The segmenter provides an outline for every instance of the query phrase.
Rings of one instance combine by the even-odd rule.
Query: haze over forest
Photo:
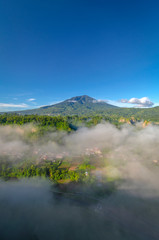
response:
[[[1,190],[0,203],[1,216],[0,225],[1,239],[45,239],[55,235],[54,239],[64,238],[89,239],[103,238],[106,234],[112,239],[158,239],[159,234],[157,221],[159,221],[158,211],[158,207],[159,187],[158,189],[159,165],[158,145],[159,143],[159,129],[157,125],[148,124],[147,126],[140,122],[134,124],[124,123],[118,125],[114,125],[107,122],[95,123],[88,124],[87,119],[82,123],[78,124],[76,129],[74,128],[70,129],[60,118],[46,117],[41,116],[43,123],[18,123],[18,119],[16,115],[13,123],[7,122],[0,127],[0,173],[1,179],[0,186]],[[47,118],[56,120],[52,126],[47,124]],[[13,116],[7,116],[11,119],[15,117]],[[5,231],[7,227],[10,231]]]

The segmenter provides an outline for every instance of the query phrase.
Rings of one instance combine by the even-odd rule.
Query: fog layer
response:
[[[144,240],[159,239],[159,233],[158,229],[159,221],[159,145],[159,127],[150,125],[144,129],[141,125],[135,126],[124,125],[120,130],[109,124],[100,124],[92,128],[82,128],[75,132],[70,134],[59,132],[47,133],[41,137],[35,138],[37,129],[31,125],[23,127],[0,127],[0,156],[6,158],[10,161],[21,161],[25,158],[33,157],[34,161],[41,161],[41,156],[46,155],[51,156],[52,161],[58,157],[70,157],[94,154],[98,162],[101,159],[105,161],[105,165],[103,169],[99,169],[106,175],[117,175],[119,180],[116,191],[109,195],[102,198],[97,196],[95,200],[92,194],[92,186],[87,186],[84,191],[85,195],[78,193],[78,197],[73,199],[68,195],[57,194],[57,189],[47,180],[33,179],[14,182],[0,182],[0,239],[37,239],[41,240],[46,239],[107,239],[112,240],[117,239],[121,240],[128,239],[136,240],[140,239]],[[83,186],[79,191],[83,192]]]

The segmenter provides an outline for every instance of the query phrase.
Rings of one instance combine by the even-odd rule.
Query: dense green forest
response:
[[[145,120],[150,121],[154,121],[158,122],[159,118],[154,116],[151,117],[137,113],[132,114],[132,112],[128,112],[124,114],[123,115],[121,111],[117,114],[100,115],[80,116],[76,115],[70,116],[49,116],[29,115],[7,114],[0,115],[0,125],[10,125],[14,124],[21,125],[25,124],[30,123],[36,124],[40,126],[47,126],[54,127],[58,130],[68,130],[66,131],[74,130],[79,126],[83,124],[88,127],[91,126],[95,125],[103,121],[106,121],[116,125],[120,125],[120,123],[128,122],[129,123],[136,123],[134,122]]]
[[[128,123],[133,124],[140,121],[149,121],[154,123],[158,123],[159,121],[159,113],[158,108],[153,108],[153,112],[152,109],[143,109],[139,111],[136,109],[115,109],[115,113],[111,108],[108,113],[109,114],[88,115],[90,116],[85,115],[79,116],[80,115],[64,116],[52,116],[28,115],[10,114],[6,113],[0,115],[0,125],[11,125],[15,124],[18,125],[22,125],[30,123],[35,124],[46,129],[48,128],[46,127],[52,127],[58,130],[70,131],[75,130],[80,126],[84,126],[88,127],[93,126],[104,121],[108,122],[117,126],[119,126],[124,123]]]
[[[120,118],[113,115],[111,116],[104,116],[100,115],[92,116],[80,116],[76,115],[72,116],[53,116],[55,117],[49,116],[30,115],[26,115],[10,114],[2,114],[4,115],[0,115],[0,125],[11,125],[15,124],[18,125],[22,125],[30,123],[35,124],[41,127],[53,127],[58,130],[64,130],[68,131],[75,130],[80,126],[83,126],[83,124],[87,127],[96,125],[97,124],[103,121],[107,121],[116,125],[120,124],[119,119]]]
[[[13,178],[30,177],[36,177],[34,176],[43,177],[47,177],[54,182],[70,182],[68,181],[82,182],[88,180],[90,181],[90,174],[88,178],[88,174],[89,170],[93,168],[94,167],[87,163],[80,164],[76,170],[70,170],[70,164],[69,162],[55,161],[57,162],[47,161],[41,162],[40,164],[36,164],[33,162],[29,161],[21,163],[13,164],[8,161],[0,159],[0,163],[1,161],[0,168],[0,177],[2,177],[5,179]],[[87,170],[87,175],[86,173]]]

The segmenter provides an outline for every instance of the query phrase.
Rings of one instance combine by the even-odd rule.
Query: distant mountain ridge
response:
[[[74,114],[80,115],[84,114],[89,115],[96,113],[94,114],[99,114],[104,112],[109,109],[119,108],[115,106],[107,103],[105,101],[97,100],[94,98],[90,97],[86,95],[81,95],[83,96],[76,96],[66,100],[62,102],[51,105],[45,106],[35,109],[19,111],[16,111],[16,113],[23,114],[29,114],[48,115],[76,115]]]
[[[28,115],[38,115],[59,116],[57,115],[66,116],[70,116],[74,115],[83,116],[90,116],[101,115],[105,116],[110,117],[113,119],[119,119],[119,121],[127,121],[127,120],[135,117],[137,119],[142,120],[146,120],[155,122],[159,122],[159,105],[158,107],[146,108],[125,108],[119,107],[109,104],[104,101],[98,100],[94,98],[90,97],[86,95],[81,95],[83,96],[76,96],[61,102],[51,105],[45,106],[35,109],[25,110],[21,111],[7,112],[11,114]],[[1,114],[3,114],[3,112],[0,113]]]

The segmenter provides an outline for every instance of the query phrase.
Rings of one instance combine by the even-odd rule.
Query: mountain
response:
[[[90,97],[86,95],[81,95],[83,96],[79,96],[73,97],[64,101],[53,105],[45,106],[40,108],[28,110],[20,111],[19,111],[15,113],[24,114],[29,114],[48,115],[84,115],[99,114],[103,113],[109,109],[111,109],[118,108],[118,107],[111,105],[103,101],[97,100],[94,98]]]
[[[101,115],[109,117],[107,118],[111,117],[111,119],[118,119],[121,121],[128,121],[126,120],[135,118],[137,120],[146,120],[154,122],[159,122],[159,107],[145,108],[124,108],[111,105],[103,101],[90,97],[86,95],[82,95],[84,96],[79,96],[73,97],[64,101],[53,105],[45,106],[35,109],[19,111],[9,112],[7,112],[12,114],[27,115],[35,115],[33,114],[42,115],[56,116],[59,115],[63,116],[70,115],[86,116]],[[1,114],[3,114],[3,112],[0,113]]]

